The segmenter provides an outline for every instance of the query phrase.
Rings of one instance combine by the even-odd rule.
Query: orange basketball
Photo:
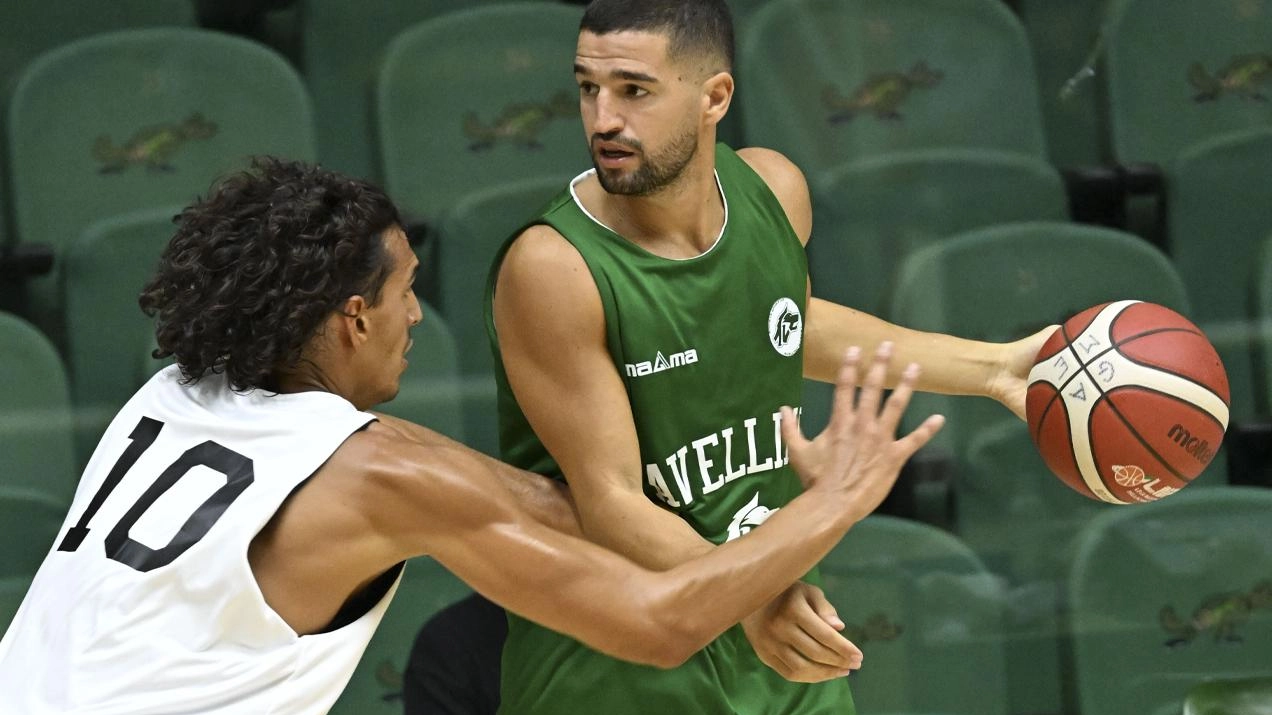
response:
[[[1228,424],[1230,397],[1226,373],[1219,356],[1205,335],[1182,315],[1160,305],[1128,300],[1093,307],[1069,319],[1044,344],[1029,375],[1027,418],[1030,432],[1047,466],[1069,486],[1087,497],[1115,504],[1153,501],[1182,489],[1206,468],[1218,450]]]

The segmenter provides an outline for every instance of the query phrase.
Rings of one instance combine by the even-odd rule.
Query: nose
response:
[[[593,133],[605,136],[616,136],[624,129],[625,123],[621,115],[616,109],[616,104],[610,97],[608,93],[601,91],[597,96],[595,102],[595,112]]]
[[[413,327],[419,324],[422,320],[422,307],[417,295],[412,291],[412,308],[408,313],[409,324]]]

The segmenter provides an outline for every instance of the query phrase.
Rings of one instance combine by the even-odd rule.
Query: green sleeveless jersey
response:
[[[780,406],[801,404],[803,362],[802,342],[806,305],[807,265],[804,251],[779,202],[760,177],[728,147],[716,147],[716,175],[725,206],[724,228],[714,245],[696,258],[677,260],[658,257],[611,231],[588,213],[575,198],[572,184],[549,204],[534,222],[552,226],[580,252],[596,283],[604,306],[607,347],[626,388],[638,435],[646,496],[685,519],[702,537],[719,544],[746,534],[802,491],[780,434]],[[515,715],[589,713],[853,713],[846,680],[811,686],[786,682],[759,662],[738,625],[676,669],[664,670],[628,664],[600,654],[573,640],[512,615],[504,656],[501,712]],[[506,462],[560,479],[560,470],[530,427],[509,388],[492,323],[493,285],[507,245],[495,260],[487,292],[487,323],[495,353],[501,448]]]

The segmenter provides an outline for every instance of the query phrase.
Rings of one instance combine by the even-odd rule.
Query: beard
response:
[[[599,182],[604,190],[611,194],[631,196],[647,196],[662,190],[677,180],[696,153],[698,141],[697,130],[689,128],[675,137],[661,150],[655,154],[646,155],[640,142],[635,140],[621,142],[643,158],[639,168],[629,173],[604,169],[593,160]]]

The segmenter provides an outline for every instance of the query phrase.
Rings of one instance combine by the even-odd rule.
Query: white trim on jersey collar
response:
[[[686,258],[671,258],[656,256],[664,260],[675,261],[689,261],[699,259],[711,253],[719,244],[727,228],[729,219],[729,205],[717,172],[713,170],[713,173],[724,210],[724,219],[719,233],[710,247],[698,255]],[[578,175],[570,182],[569,189],[574,202],[587,217],[599,226],[622,238],[622,235],[601,221],[586,208],[576,192],[576,185],[590,176],[596,174],[596,169],[592,168]]]

